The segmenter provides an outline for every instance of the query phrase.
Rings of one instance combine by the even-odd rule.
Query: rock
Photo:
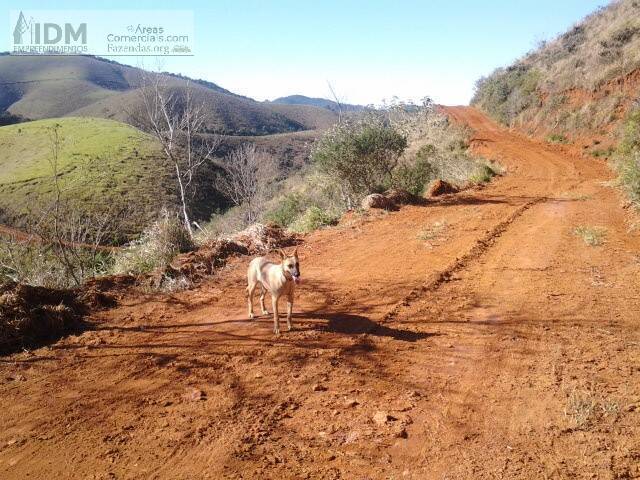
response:
[[[394,437],[399,438],[407,438],[408,436],[406,429],[402,426],[400,425],[393,430],[393,433]]]
[[[257,379],[259,379],[263,378],[263,374],[260,372],[258,372],[253,376]]]
[[[15,381],[19,382],[26,381],[26,379],[23,375],[19,373],[14,373],[16,374],[12,374],[7,377],[8,380]]]
[[[355,442],[360,436],[360,432],[356,430],[349,432],[345,437],[345,439],[344,443],[346,444],[350,444]]]
[[[457,193],[459,189],[447,182],[441,179],[437,179],[430,184],[428,191],[427,196],[432,197],[440,196],[441,195]]]
[[[396,206],[409,205],[423,205],[427,202],[424,199],[405,190],[399,189],[391,189],[386,191],[383,195],[391,202]]]
[[[184,399],[188,401],[195,401],[206,400],[206,394],[202,390],[195,388],[188,388],[186,392],[183,396]]]
[[[390,200],[383,195],[374,193],[366,196],[362,199],[361,205],[362,209],[366,210],[373,209],[384,209],[389,210],[394,208],[396,206]]]
[[[381,426],[386,424],[389,421],[391,421],[395,419],[387,413],[389,412],[383,411],[379,411],[374,414],[373,419],[374,423]]]
[[[314,384],[312,388],[313,391],[315,392],[326,391],[327,389],[326,387],[320,384]]]
[[[346,399],[345,402],[345,407],[350,408],[352,408],[358,405],[359,403],[357,400],[353,399]]]

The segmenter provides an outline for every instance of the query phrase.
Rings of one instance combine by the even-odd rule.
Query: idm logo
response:
[[[37,45],[41,44],[48,45],[54,45],[62,43],[66,45],[87,43],[87,23],[81,23],[76,26],[69,23],[35,22],[32,16],[28,21],[21,10],[20,12],[13,33],[13,37],[14,45]]]

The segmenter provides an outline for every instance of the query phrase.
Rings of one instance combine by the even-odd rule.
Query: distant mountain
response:
[[[297,105],[312,106],[326,109],[337,113],[341,108],[343,112],[347,112],[360,111],[365,109],[365,106],[352,104],[340,103],[339,106],[337,102],[327,99],[321,98],[309,97],[302,95],[290,95],[292,96],[281,97],[274,100],[270,103],[286,105]]]
[[[133,123],[132,113],[141,108],[141,100],[138,91],[143,70],[93,56],[22,56],[0,55],[0,113],[5,118],[40,119],[73,116],[98,117]],[[181,75],[166,73],[152,75],[166,75],[168,87],[182,90],[189,80],[198,100],[205,104],[209,113],[207,128],[210,132],[232,135],[261,135],[292,132],[325,128],[335,122],[336,116],[330,109],[310,105],[290,104],[276,105],[257,101],[233,93],[209,81],[190,79]]]

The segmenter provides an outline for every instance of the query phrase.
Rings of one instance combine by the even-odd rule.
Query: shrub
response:
[[[422,195],[426,186],[434,177],[434,169],[430,162],[425,158],[418,158],[413,165],[403,165],[399,166],[394,174],[392,182],[393,187],[405,190],[414,195]]]
[[[470,178],[471,183],[486,183],[488,182],[499,173],[494,169],[496,168],[488,164],[482,163],[478,165],[476,172]]]
[[[562,134],[552,134],[548,135],[547,140],[550,143],[557,143],[564,144],[568,143],[568,140],[566,136]]]
[[[165,211],[152,227],[145,231],[139,240],[133,242],[127,247],[115,255],[115,260],[113,269],[114,273],[131,274],[136,275],[150,272],[156,269],[166,268],[176,255],[193,249],[193,242],[178,217]]]
[[[407,145],[407,138],[379,117],[368,115],[356,120],[342,123],[333,127],[317,142],[312,153],[312,160],[321,172],[335,179],[341,186],[349,208],[362,197],[370,193],[382,191],[389,182],[400,157]]]
[[[634,108],[628,115],[624,125],[623,138],[616,151],[614,158],[614,163],[620,179],[621,183],[627,191],[633,202],[640,203],[640,108]]]
[[[282,227],[287,227],[296,220],[299,216],[305,212],[305,208],[306,200],[302,194],[298,192],[294,192],[284,196],[279,202],[276,207],[265,215],[265,219]]]
[[[294,221],[290,226],[290,230],[297,232],[304,233],[313,231],[325,226],[336,224],[339,217],[338,215],[328,212],[316,206],[312,206],[307,208],[303,215]]]

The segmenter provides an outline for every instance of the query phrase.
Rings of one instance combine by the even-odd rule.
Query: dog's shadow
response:
[[[413,342],[436,335],[432,333],[418,332],[396,328],[375,322],[364,316],[340,312],[326,313],[312,312],[314,313],[302,313],[293,315],[293,320],[323,320],[327,323],[322,323],[319,328],[326,331],[337,333],[353,335],[362,334],[368,334],[376,336],[387,337],[402,341]]]

